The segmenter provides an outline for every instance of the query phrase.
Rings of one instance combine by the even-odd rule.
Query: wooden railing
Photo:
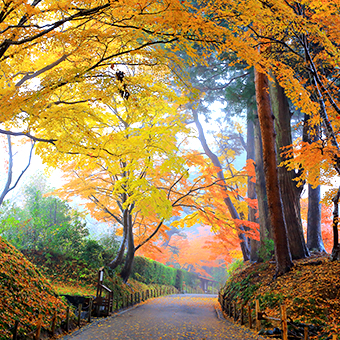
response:
[[[37,319],[36,328],[35,330],[29,332],[24,334],[25,338],[32,338],[35,340],[39,340],[42,328],[43,315],[39,314]],[[49,329],[45,329],[49,334],[53,336],[55,334],[57,323],[57,311],[55,310],[51,319],[50,320],[49,325],[50,323],[50,327]],[[26,328],[26,329],[31,326],[23,324],[19,320],[15,320],[14,326],[13,326],[11,330],[13,335],[12,339],[17,340],[18,336],[18,331],[19,327]],[[66,312],[66,319],[65,321],[66,329],[69,330],[70,312],[69,307],[67,307]]]
[[[266,315],[266,313],[260,310],[260,303],[259,299],[255,299],[255,309],[251,308],[252,303],[244,304],[238,304],[234,301],[230,302],[223,298],[221,292],[219,292],[218,299],[221,306],[223,312],[230,318],[235,322],[239,321],[241,325],[245,325],[249,328],[254,329],[258,332],[261,328],[261,320],[263,320],[280,323],[278,324],[281,325],[281,336],[283,340],[288,340],[288,324],[293,328],[297,328],[292,320],[289,320],[285,304],[280,305],[280,318],[271,317]],[[309,329],[308,325],[303,325],[303,337],[300,338],[304,340],[309,340]],[[338,336],[335,334],[331,334],[333,340],[337,340]],[[254,311],[254,318],[251,316]],[[273,336],[277,337],[277,334]],[[268,337],[267,333],[265,336]]]
[[[25,334],[25,338],[30,338],[35,340],[39,340],[43,330],[52,336],[55,335],[57,326],[59,327],[63,322],[64,328],[67,333],[70,329],[72,320],[78,327],[81,327],[81,313],[84,307],[88,311],[87,322],[91,323],[93,311],[96,315],[101,315],[100,310],[98,314],[97,308],[103,307],[104,315],[108,316],[111,312],[115,312],[127,308],[151,298],[155,298],[161,296],[178,293],[177,289],[173,288],[174,287],[168,288],[150,289],[139,292],[114,295],[112,291],[104,285],[98,288],[102,293],[97,296],[102,300],[89,298],[85,306],[79,304],[77,309],[73,312],[75,316],[71,316],[70,306],[66,307],[65,319],[63,320],[57,317],[57,312],[55,311],[49,322],[50,326],[49,328],[43,328],[42,323],[43,317],[41,313],[38,317],[35,329]],[[31,326],[20,323],[20,320],[16,320],[13,326],[10,330],[13,336],[12,339],[17,340],[18,338],[19,328],[26,329]],[[102,296],[105,294],[109,296],[109,300],[105,297]]]

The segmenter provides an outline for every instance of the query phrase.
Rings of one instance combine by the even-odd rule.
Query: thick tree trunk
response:
[[[248,112],[247,129],[247,159],[255,160],[255,141],[253,117],[250,117],[250,112]],[[260,246],[260,242],[254,239],[250,239],[250,259],[253,263],[258,260],[258,251]],[[247,186],[248,190],[247,191],[247,195],[249,199],[257,199],[255,187],[257,185],[248,177]],[[252,222],[259,222],[256,217],[256,209],[249,207],[248,214],[248,220]]]
[[[127,213],[128,215],[128,211],[126,208],[123,212],[123,225],[122,223],[123,229],[123,237],[121,241],[120,247],[116,256],[108,265],[111,269],[114,269],[123,263],[126,246],[128,235],[128,223],[127,225],[128,218]],[[126,194],[123,194],[123,202],[125,202],[127,198]],[[99,201],[97,200],[95,199],[95,201]]]
[[[283,166],[278,166],[278,173],[284,213],[288,236],[291,254],[293,259],[298,259],[307,257],[309,254],[304,237],[301,218],[300,207],[300,198],[302,187],[298,188],[295,181],[293,180],[296,176],[295,171],[288,171],[286,167]],[[288,158],[280,154],[283,147],[292,146],[291,127],[291,115],[289,110],[289,106],[287,98],[282,87],[276,82],[276,81],[270,83],[270,96],[272,109],[275,119],[276,143],[278,155],[277,156],[277,164],[280,165],[281,162],[287,160]]]
[[[333,213],[333,221],[332,225],[333,229],[333,247],[331,256],[331,260],[333,261],[340,260],[340,252],[339,235],[338,228],[339,210],[340,190],[340,186],[338,190],[338,191],[334,198],[333,199],[334,208]]]
[[[127,227],[128,232],[127,233],[127,251],[125,259],[125,263],[120,275],[122,278],[124,283],[126,283],[127,282],[132,270],[133,263],[135,251],[133,232],[133,225],[131,213],[129,211],[127,218],[127,223],[128,229]]]
[[[321,196],[321,187],[319,186],[313,189],[309,183],[308,186],[308,204],[307,227],[307,246],[309,250],[320,251],[325,251],[325,249],[322,238],[321,225],[321,202],[320,204]],[[315,142],[320,139],[320,126],[311,125],[309,124],[310,116],[306,113],[304,118],[303,133],[303,142],[310,143]]]
[[[325,252],[325,248],[323,242],[321,228],[321,206],[320,201],[321,199],[320,186],[317,186],[314,190],[310,184],[308,186],[308,205],[307,228],[307,248],[311,251]]]
[[[254,123],[255,141],[255,158],[256,186],[256,190],[258,202],[259,215],[260,233],[260,241],[262,246],[265,238],[273,239],[271,223],[269,216],[269,211],[267,197],[265,179],[264,169],[263,164],[263,151],[261,133],[260,129],[259,120],[255,119]]]
[[[276,265],[276,275],[280,275],[290,270],[293,264],[289,247],[287,232],[281,198],[276,159],[275,141],[274,118],[271,111],[268,84],[268,79],[266,75],[255,70],[255,85],[257,106],[262,138],[264,167],[267,193],[270,219],[273,230],[273,234],[275,247]]]
[[[192,111],[194,120],[199,133],[199,139],[204,150],[207,155],[210,159],[217,170],[217,176],[221,182],[221,184],[225,189],[225,197],[223,198],[224,202],[228,209],[230,214],[233,219],[241,220],[241,219],[227,192],[225,179],[224,176],[221,164],[217,156],[212,152],[208,146],[205,138],[203,129],[199,121],[198,117],[198,113],[193,109]],[[238,235],[240,240],[240,244],[243,256],[243,260],[245,261],[249,260],[250,256],[250,251],[247,239],[242,231],[244,231],[244,227],[239,225],[240,231]]]

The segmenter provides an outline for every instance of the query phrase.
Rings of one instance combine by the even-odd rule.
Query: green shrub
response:
[[[131,276],[134,279],[147,284],[163,284],[175,286],[176,288],[181,289],[184,281],[187,286],[196,287],[198,277],[197,274],[192,273],[166,266],[165,265],[147,258],[139,256],[136,256],[134,260]]]
[[[258,255],[261,260],[265,262],[271,259],[274,254],[274,241],[271,239],[265,238],[262,243],[258,252]]]

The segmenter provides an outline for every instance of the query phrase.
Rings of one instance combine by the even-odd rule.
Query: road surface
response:
[[[192,294],[178,294],[151,299],[126,311],[98,321],[91,324],[63,338],[65,340],[146,340],[182,340],[186,339],[193,340],[247,340],[264,339],[243,327],[234,324],[224,319],[218,318],[218,314],[215,309],[218,305],[217,299],[215,295]]]

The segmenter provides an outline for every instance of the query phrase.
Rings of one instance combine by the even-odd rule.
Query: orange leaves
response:
[[[25,329],[19,327],[19,335],[29,331],[31,327],[35,325],[39,313],[44,315],[43,320],[43,327],[49,328],[51,318],[55,309],[57,310],[58,316],[64,318],[64,315],[66,307],[64,303],[56,297],[54,292],[49,283],[23,255],[13,247],[8,244],[0,237],[0,275],[1,279],[0,292],[1,297],[0,302],[0,308],[2,315],[0,322],[0,339],[7,339],[12,337],[9,330],[13,325],[16,318],[20,319],[21,324],[26,325]]]
[[[251,181],[254,183],[256,182],[255,164],[255,161],[251,159],[247,159],[246,162],[246,164],[243,169]]]
[[[322,184],[327,185],[331,184],[332,180],[336,174],[336,172],[332,166],[334,162],[334,154],[337,154],[337,149],[329,142],[320,140],[312,143],[306,143],[301,141],[297,141],[294,146],[294,148],[288,147],[288,150],[283,150],[283,152],[289,159],[286,161],[282,162],[281,166],[285,166],[290,170],[297,169],[301,169],[301,176],[295,180],[297,180],[297,185],[301,185],[304,179],[309,181],[307,182],[315,186]]]

